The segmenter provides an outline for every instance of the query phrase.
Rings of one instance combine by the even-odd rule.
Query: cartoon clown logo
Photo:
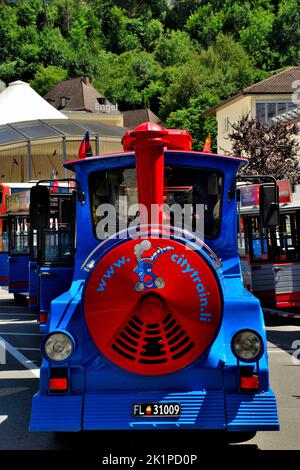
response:
[[[152,246],[150,240],[144,240],[135,246],[134,252],[137,261],[137,265],[134,269],[134,272],[139,276],[139,282],[136,283],[135,288],[136,291],[141,291],[153,288],[158,288],[160,289],[164,287],[165,281],[161,277],[157,277],[153,271],[153,264],[156,259],[167,252],[172,250],[175,248],[168,246],[164,248],[156,247],[157,249],[153,255],[146,257],[142,257],[144,252],[150,250]]]

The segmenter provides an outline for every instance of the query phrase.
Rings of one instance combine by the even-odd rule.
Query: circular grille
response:
[[[115,247],[98,262],[87,281],[84,302],[85,318],[90,333],[97,347],[108,359],[118,366],[131,372],[146,375],[159,375],[178,371],[195,361],[210,346],[216,335],[221,319],[222,303],[219,285],[211,267],[199,253],[172,239],[150,237],[143,240],[128,240]]]

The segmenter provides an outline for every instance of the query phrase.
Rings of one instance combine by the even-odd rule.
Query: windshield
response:
[[[72,195],[67,194],[51,195],[50,200],[50,211],[47,228],[38,230],[33,230],[31,236],[31,253],[32,259],[36,259],[41,265],[48,265],[52,264],[65,265],[73,264],[74,259],[75,239],[74,226],[75,228],[75,202]]]
[[[25,255],[29,254],[29,216],[11,216],[10,219],[10,235],[9,242],[10,246],[9,255],[16,255],[20,254]]]
[[[196,231],[198,221],[203,229],[206,238],[216,238],[220,233],[223,182],[223,175],[215,170],[170,165],[165,167],[165,173],[164,177],[165,183],[164,204],[168,204],[164,209],[164,223],[168,222],[172,225],[178,226],[178,216],[176,219],[176,211],[179,207],[185,210],[180,213],[188,222],[185,227]],[[92,173],[89,179],[89,190],[92,220],[95,236],[100,240],[138,221],[138,216],[136,174],[135,168],[119,168],[111,170]]]
[[[299,241],[300,211],[294,213],[280,214],[280,223],[278,229],[267,229],[262,227],[259,216],[243,216],[243,231],[245,242],[245,252],[250,255],[251,261],[264,262],[291,261],[300,261]]]

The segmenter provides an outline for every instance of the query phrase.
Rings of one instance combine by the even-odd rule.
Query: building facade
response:
[[[242,90],[234,96],[224,101],[210,109],[203,115],[207,116],[215,116],[217,121],[217,136],[218,152],[227,155],[232,154],[232,146],[229,137],[233,124],[237,122],[241,117],[246,116],[253,118],[257,117],[264,121],[269,122],[280,117],[288,118],[296,114],[299,106],[300,98],[300,67],[291,67],[283,71]]]

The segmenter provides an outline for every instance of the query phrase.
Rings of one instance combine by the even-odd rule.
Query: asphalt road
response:
[[[31,399],[38,387],[39,365],[41,361],[39,347],[42,336],[39,331],[34,315],[29,314],[26,308],[16,305],[12,297],[0,288],[0,341],[5,342],[7,351],[6,364],[0,364],[0,450],[7,450],[98,449],[105,453],[121,447],[126,455],[134,455],[137,448],[155,452],[196,452],[202,449],[228,446],[218,434],[189,431],[171,433],[167,431],[157,433],[125,432],[93,432],[69,434],[41,433],[29,433],[28,428],[31,406]],[[235,445],[237,449],[271,450],[300,450],[300,365],[293,364],[292,357],[294,342],[299,341],[298,349],[300,349],[300,320],[276,319],[266,319],[268,339],[268,345],[272,387],[276,394],[278,400],[281,428],[281,432],[258,432],[256,437],[246,443]]]

